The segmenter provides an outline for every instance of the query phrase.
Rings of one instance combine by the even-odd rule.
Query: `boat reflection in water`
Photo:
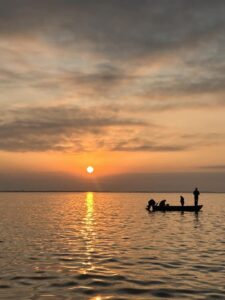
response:
[[[83,262],[84,267],[82,271],[85,273],[88,271],[94,270],[95,268],[93,263],[94,259],[93,260],[94,246],[95,235],[94,226],[94,221],[93,217],[94,209],[94,194],[91,192],[87,192],[89,193],[86,193],[85,201],[86,207],[86,213],[83,220],[83,228],[82,233],[84,241],[85,247],[84,251],[85,256],[86,256]]]

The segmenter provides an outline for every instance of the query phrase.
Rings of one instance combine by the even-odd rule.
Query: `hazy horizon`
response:
[[[101,177],[81,178],[66,174],[48,173],[39,173],[21,174],[18,176],[11,174],[6,174],[0,184],[0,191],[64,191],[83,192],[87,191],[100,192],[187,192],[191,193],[195,187],[199,188],[201,192],[225,192],[224,183],[224,178],[225,174],[221,172],[221,173],[158,173],[153,174],[139,173],[117,174],[114,175]]]

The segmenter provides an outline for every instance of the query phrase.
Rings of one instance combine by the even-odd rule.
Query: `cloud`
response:
[[[130,128],[139,129],[147,126],[147,123],[141,120],[123,117],[112,110],[110,111],[103,108],[84,108],[78,107],[56,106],[54,107],[44,107],[12,109],[6,114],[1,116],[0,121],[0,149],[10,151],[46,151],[50,150],[61,151],[88,151],[89,146],[85,144],[86,140],[90,140],[90,136],[95,137],[97,142],[107,135],[107,130],[114,132],[120,131],[124,132]],[[97,145],[93,144],[94,150]]]
[[[222,136],[209,137],[197,127],[194,131],[198,135],[187,139],[180,128],[159,118],[158,112],[182,109],[211,108],[219,109],[224,107],[225,66],[224,61],[225,2],[218,0],[173,0],[139,0],[109,0],[87,1],[75,0],[19,0],[1,0],[0,5],[0,54],[2,58],[0,70],[0,102],[2,106],[2,113],[0,127],[0,149],[7,151],[93,151],[99,148],[108,151],[186,151],[218,141],[225,140]],[[158,119],[164,126],[158,126]],[[152,122],[148,121],[150,112]]]
[[[204,169],[213,170],[222,170],[220,171],[225,170],[225,165],[221,164],[222,165],[211,165],[201,166],[200,168]]]
[[[77,103],[79,100],[92,103],[104,101],[129,104],[130,106],[139,101],[140,107],[153,111],[202,107],[203,102],[206,106],[224,106],[224,60],[225,2],[218,0],[213,1],[205,0],[194,1],[190,0],[159,1],[145,0],[123,0],[96,1],[90,0],[48,0],[44,1],[26,0],[15,1],[9,0],[1,0],[0,5],[0,54],[3,59],[0,72],[1,102],[22,102],[26,101],[43,102],[50,98],[51,100],[68,99]],[[211,94],[211,98],[205,99],[206,94]],[[192,97],[191,101],[187,96]]]
[[[225,6],[222,1],[207,1],[201,0],[197,2],[188,0],[177,1],[160,1],[142,0],[138,2],[134,0],[125,0],[122,2],[118,0],[106,1],[103,0],[97,1],[88,0],[84,1],[55,0],[37,1],[32,0],[8,1],[3,0],[0,5],[1,33],[9,35],[22,34],[39,35],[43,36],[53,43],[62,44],[63,47],[92,46],[93,50],[114,57],[128,57],[137,56],[162,52],[169,49],[176,49],[187,44],[201,42],[202,38],[206,39],[211,35],[221,30],[224,23],[224,14]]]
[[[178,143],[174,144],[166,142],[166,143],[160,141],[160,139],[154,139],[156,138],[151,139],[141,138],[136,138],[129,140],[123,141],[117,144],[112,150],[114,151],[135,152],[147,152],[145,151],[152,152],[167,152],[182,151],[190,149],[192,145],[190,145],[187,143],[185,144],[179,141]]]
[[[0,150],[15,152],[22,152],[33,151],[37,152],[50,151],[69,152],[96,151],[100,149],[106,151],[143,152],[147,151],[154,152],[188,151],[197,147],[210,146],[220,142],[224,140],[224,135],[211,132],[206,133],[186,134],[177,132],[170,129],[170,127],[163,126],[153,122],[147,121],[132,114],[127,114],[122,111],[105,106],[91,107],[61,105],[59,106],[10,108],[0,115]]]

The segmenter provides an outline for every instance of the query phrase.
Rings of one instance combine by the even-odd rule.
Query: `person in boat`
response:
[[[193,192],[194,198],[194,202],[195,206],[198,206],[198,201],[200,193],[198,189],[199,188],[195,188],[195,190]]]
[[[147,209],[150,210],[154,208],[154,206],[158,205],[157,204],[155,200],[154,199],[150,199],[148,202]]]
[[[180,198],[180,202],[182,207],[184,206],[184,198],[181,194]]]
[[[159,204],[159,207],[165,207],[166,205],[166,200],[161,200]]]

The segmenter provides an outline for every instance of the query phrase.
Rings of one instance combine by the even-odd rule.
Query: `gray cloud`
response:
[[[117,105],[119,109],[127,107],[126,110],[136,110],[161,111],[175,109],[211,107],[224,106],[225,102],[224,94],[225,92],[225,75],[224,68],[222,65],[218,74],[213,73],[208,75],[206,72],[197,78],[191,78],[191,74],[180,74],[154,77],[130,75],[125,70],[108,63],[104,64],[96,65],[94,70],[88,72],[80,71],[69,71],[63,70],[51,73],[47,72],[35,71],[19,72],[8,69],[1,68],[0,73],[0,87],[13,88],[24,88],[29,87],[43,91],[57,91],[74,93],[80,97],[88,97],[89,102],[98,102],[103,99],[109,101],[113,99]],[[123,101],[123,97],[130,97],[129,106]],[[203,98],[208,94],[216,94],[217,98],[213,97]],[[138,83],[142,81],[146,82],[144,86],[140,87]],[[132,93],[132,87],[137,88]],[[138,106],[134,103],[138,101]],[[131,92],[128,88],[131,87]],[[192,98],[187,99],[187,96]]]
[[[148,126],[145,122],[140,120],[124,117],[112,110],[110,111],[103,108],[85,108],[77,107],[57,106],[59,107],[33,108],[12,109],[0,117],[0,149],[11,151],[46,151],[50,150],[61,151],[88,151],[88,147],[83,143],[88,135],[95,136],[97,141],[101,141],[107,134],[107,130],[111,130],[115,129],[124,131],[130,128],[142,128]],[[98,145],[93,145],[94,150]]]
[[[221,171],[225,170],[225,165],[223,164],[220,165],[213,165],[203,166],[199,167],[202,169],[215,170],[221,170]]]
[[[174,145],[167,142],[166,144],[160,141],[160,137],[159,139],[153,137],[152,139],[140,138],[136,138],[129,140],[119,142],[112,150],[114,151],[143,152],[147,152],[145,151],[152,152],[167,152],[182,151],[190,149],[192,145],[187,144],[189,143],[182,143],[182,141],[178,141],[180,142],[175,144]]]
[[[159,78],[159,82],[154,83],[152,87],[146,88],[145,93],[150,96],[159,95],[163,95],[167,96],[174,95],[180,95],[178,96],[185,95],[204,94],[218,92],[225,92],[225,79],[224,72],[225,70],[221,70],[221,72],[217,76],[212,74],[205,74],[205,76],[200,76],[196,78],[191,78],[190,74],[185,76],[178,74],[174,77],[169,75],[168,78]]]
[[[120,86],[124,84],[130,84],[134,78],[134,77],[126,74],[123,70],[116,66],[108,63],[104,64],[97,65],[94,71],[88,73],[80,72],[63,72],[59,78],[59,82],[66,85],[70,87],[76,87],[82,90],[82,93],[86,94],[88,89],[92,94],[93,96],[100,95],[108,95],[113,91],[111,90],[119,89]]]
[[[203,40],[207,40],[212,36],[220,34],[224,29],[224,19],[225,5],[223,1],[217,0],[212,2],[203,0],[196,1],[180,0],[171,1],[165,0],[161,1],[143,0],[139,1],[131,0],[118,1],[120,0],[105,1],[101,0],[97,1],[89,0],[83,1],[77,0],[71,1],[67,0],[61,1],[62,0],[30,1],[26,0],[14,1],[8,1],[2,0],[0,4],[0,23],[1,33],[9,35],[25,34],[36,35],[46,39],[50,42],[55,43],[64,47],[91,47],[94,51],[111,57],[124,59],[137,56],[148,55],[166,51],[176,50],[190,44],[199,43]]]
[[[225,79],[224,75],[225,43],[224,37],[225,25],[225,2],[220,0],[176,0],[172,1],[164,0],[123,0],[99,1],[87,0],[48,0],[44,1],[24,0],[17,1],[9,0],[1,0],[0,5],[0,41],[8,41],[0,46],[0,53],[3,58],[0,73],[0,87],[7,89],[11,89],[17,94],[25,88],[52,93],[56,99],[67,97],[76,94],[77,98],[82,97],[89,101],[110,101],[125,102],[127,98],[135,100],[143,98],[145,110],[149,106],[151,111],[203,106],[224,105],[224,94],[206,101],[199,96],[209,93],[215,95],[224,93]],[[137,69],[143,65],[151,71],[155,63],[159,63],[166,58],[170,69],[151,74],[137,74]],[[187,95],[194,96],[193,100],[181,99]],[[41,47],[48,48],[42,52]],[[48,60],[51,55],[56,58]],[[175,100],[170,99],[174,97],[180,98]]]
[[[128,116],[119,110],[111,108],[107,106],[91,107],[82,108],[77,106],[70,106],[63,105],[50,107],[17,108],[6,110],[0,116],[0,150],[17,152],[38,151],[52,151],[69,152],[92,151],[99,149],[107,151],[142,152],[146,151],[153,152],[159,152],[184,151],[193,149],[197,147],[210,146],[224,141],[224,135],[214,133],[182,134],[171,131],[168,127],[145,121],[132,114]]]

